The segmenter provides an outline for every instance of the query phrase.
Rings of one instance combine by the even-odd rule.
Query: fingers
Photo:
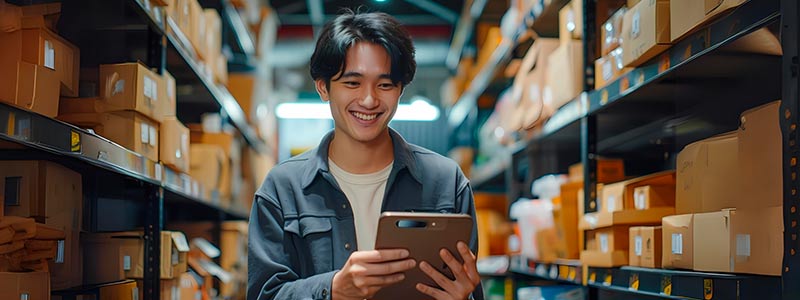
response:
[[[428,262],[420,262],[420,269],[433,280],[442,289],[446,291],[455,291],[456,289],[455,282],[451,280],[442,274],[437,270],[431,266]]]
[[[403,259],[409,257],[409,251],[405,249],[386,249],[384,250],[358,251],[352,254],[352,258],[362,262],[373,263],[392,261]]]
[[[445,263],[452,272],[455,277],[455,281],[460,282],[465,282],[470,280],[467,276],[464,271],[464,266],[451,254],[449,250],[445,249],[440,249],[440,256]]]
[[[359,287],[382,287],[394,284],[400,282],[405,279],[405,275],[401,273],[399,274],[394,274],[382,276],[371,276],[359,277],[354,280],[354,284]]]
[[[365,275],[373,276],[378,275],[386,275],[408,271],[416,266],[416,262],[412,259],[405,259],[407,260],[397,261],[386,263],[372,264],[367,267],[367,271]]]
[[[420,283],[416,285],[416,289],[422,293],[427,295],[437,300],[442,300],[449,299],[449,294],[439,289],[423,284]]]
[[[464,270],[467,276],[472,283],[476,286],[480,283],[480,276],[477,270],[476,263],[476,259],[474,254],[470,250],[464,242],[459,242],[457,245],[458,250],[464,262]]]

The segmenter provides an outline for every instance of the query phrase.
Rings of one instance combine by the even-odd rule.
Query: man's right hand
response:
[[[405,277],[403,273],[415,267],[417,263],[412,259],[408,259],[409,251],[402,249],[358,251],[351,254],[349,258],[341,270],[334,275],[332,285],[332,300],[357,300],[368,299],[372,297],[382,288],[402,281]]]

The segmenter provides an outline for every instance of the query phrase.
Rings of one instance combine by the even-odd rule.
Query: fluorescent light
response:
[[[276,111],[277,117],[281,119],[332,119],[329,104],[325,103],[283,103],[278,105]],[[395,121],[433,121],[438,119],[440,115],[440,110],[426,101],[418,98],[410,104],[399,104],[393,119]]]

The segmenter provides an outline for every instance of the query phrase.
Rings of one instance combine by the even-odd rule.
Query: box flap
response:
[[[719,7],[724,1],[725,0],[704,0],[704,5],[705,11],[704,9],[705,14],[708,14]]]
[[[213,259],[219,257],[220,253],[219,249],[204,238],[193,238],[191,241],[191,246],[195,247],[201,251],[208,257]]]
[[[172,233],[171,231],[171,236],[173,243],[178,251],[181,252],[187,252],[190,250],[189,245],[185,236],[182,232],[177,231],[173,231]]]

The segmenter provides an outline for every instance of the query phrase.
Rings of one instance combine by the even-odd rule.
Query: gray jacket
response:
[[[357,250],[353,213],[346,198],[328,168],[328,148],[333,136],[333,131],[325,136],[318,147],[288,160],[273,168],[256,194],[249,222],[248,286],[247,300],[280,299],[329,299],[333,276],[344,264],[352,252]],[[394,147],[394,163],[386,187],[382,211],[465,213],[475,218],[473,196],[469,182],[456,163],[449,159],[418,146],[406,143],[399,134],[390,129]],[[474,224],[470,246],[472,251],[478,253],[477,229]],[[473,299],[484,299],[480,285],[473,294]]]

